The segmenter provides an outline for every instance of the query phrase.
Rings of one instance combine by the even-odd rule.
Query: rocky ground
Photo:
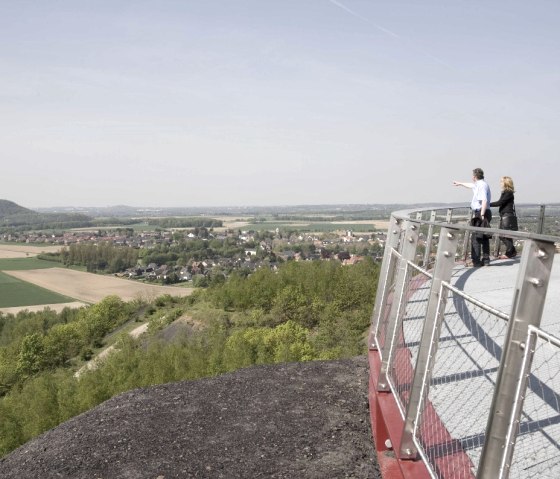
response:
[[[367,358],[359,357],[348,360],[299,363],[253,367],[217,377],[134,390],[116,397],[27,443],[0,461],[0,478],[136,479],[201,478],[380,478],[370,430],[367,395],[368,381]]]

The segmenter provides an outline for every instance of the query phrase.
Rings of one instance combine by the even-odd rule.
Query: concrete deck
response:
[[[461,289],[466,293],[475,297],[481,301],[496,308],[509,315],[520,262],[520,257],[512,260],[492,260],[490,267],[468,268],[458,265],[455,276],[457,282],[460,278],[463,285]],[[560,255],[556,254],[554,261],[541,324],[543,328],[552,332],[550,328],[554,329],[560,338]]]

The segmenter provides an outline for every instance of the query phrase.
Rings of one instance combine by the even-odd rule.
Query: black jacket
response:
[[[515,214],[514,199],[514,192],[510,191],[503,190],[499,199],[499,200],[490,203],[490,207],[499,207],[499,212],[500,216],[508,214]]]

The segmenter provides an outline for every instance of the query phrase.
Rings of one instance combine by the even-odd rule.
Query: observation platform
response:
[[[456,479],[552,478],[560,477],[560,270],[558,251],[560,236],[543,232],[559,232],[553,209],[540,204],[536,218],[527,207],[520,219],[519,231],[470,226],[471,211],[466,207],[432,208],[399,211],[391,214],[370,332],[370,412],[379,462],[385,477]],[[469,257],[471,243],[482,235],[491,236],[499,250],[499,236],[511,237],[521,255],[517,259],[492,260],[490,266],[467,268],[461,260]]]
[[[480,314],[479,307],[454,296],[448,315],[453,316],[453,307],[460,318],[460,328],[454,328],[450,347],[454,348],[453,361],[437,361],[447,365],[446,375],[434,378],[434,382],[440,381],[439,392],[436,385],[433,390],[434,400],[437,396],[444,397],[449,387],[459,388],[469,400],[467,408],[462,401],[461,408],[454,407],[454,403],[447,398],[442,413],[434,403],[436,410],[445,424],[453,424],[454,434],[471,460],[478,462],[482,448],[484,435],[472,435],[472,425],[476,418],[486,418],[491,404],[489,390],[494,389],[507,324],[495,315]],[[509,472],[509,477],[523,477],[556,478],[560,475],[560,375],[557,347],[549,345],[548,355],[537,349],[534,355],[520,426],[515,448],[515,459]],[[474,268],[457,265],[451,282],[465,293],[509,316],[518,276],[520,258],[505,260],[493,260],[490,266]],[[560,339],[560,255],[555,255],[540,326],[549,333]],[[447,389],[443,378],[459,374],[464,380],[449,382]],[[445,320],[448,326],[454,322]],[[485,420],[480,426],[485,427]]]
[[[449,290],[429,390],[429,411],[423,419],[423,430],[418,434],[426,443],[427,458],[437,472],[435,477],[448,478],[475,478],[484,445],[486,427],[504,344],[521,262],[519,258],[504,260],[492,260],[490,266],[474,268],[457,263],[453,269],[450,284],[467,296],[463,296]],[[513,462],[508,471],[508,477],[523,477],[560,478],[560,357],[557,345],[547,345],[546,341],[535,350],[517,436]],[[411,386],[410,370],[407,374],[409,360],[413,365],[417,362],[430,287],[430,280],[426,278],[410,288],[402,325],[402,340],[396,353],[395,370],[402,371],[393,377],[395,387],[405,405]],[[560,337],[560,255],[555,255],[540,326],[553,336]]]

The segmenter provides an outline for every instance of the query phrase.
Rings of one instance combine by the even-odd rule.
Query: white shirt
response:
[[[486,208],[490,208],[491,194],[490,189],[487,183],[482,179],[476,180],[472,189],[473,191],[473,197],[471,203],[471,208],[473,211],[481,209],[483,200],[486,199]]]

